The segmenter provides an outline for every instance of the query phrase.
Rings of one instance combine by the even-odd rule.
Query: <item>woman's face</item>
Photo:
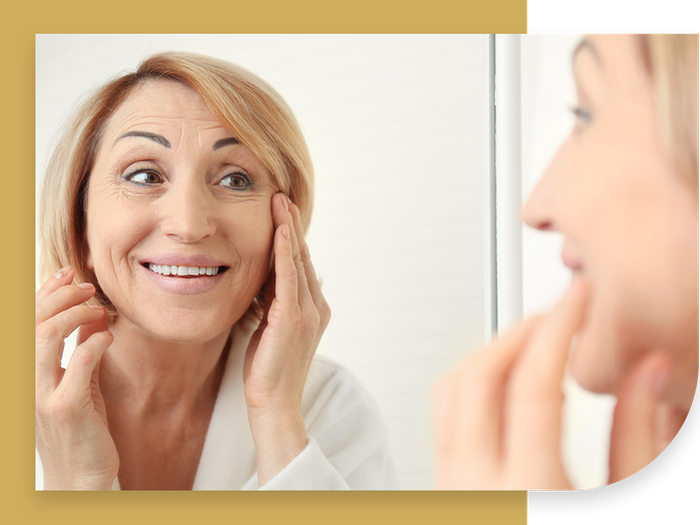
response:
[[[95,270],[100,285],[119,313],[117,325],[128,325],[159,339],[182,342],[204,342],[222,334],[244,314],[263,284],[268,272],[273,231],[271,199],[277,189],[270,175],[258,159],[213,117],[197,94],[190,87],[171,81],[149,81],[135,88],[106,123],[89,182],[87,198],[87,241],[89,249],[88,265]]]
[[[674,374],[680,376],[697,367],[698,211],[696,194],[681,181],[662,145],[656,118],[652,82],[642,60],[637,37],[626,35],[585,38],[573,56],[578,102],[575,126],[531,196],[524,210],[524,218],[531,227],[561,231],[565,238],[562,253],[563,263],[590,283],[592,293],[585,324],[573,353],[571,365],[574,376],[583,387],[598,392],[615,392],[624,376],[645,352],[658,349],[670,352],[674,359]]]

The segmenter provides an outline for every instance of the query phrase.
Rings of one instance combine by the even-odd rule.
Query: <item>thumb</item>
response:
[[[662,352],[658,351],[650,354],[629,375],[620,388],[614,415],[610,449],[610,476],[609,483],[614,483],[630,476],[642,469],[656,458],[658,452],[656,431],[657,423],[657,410],[661,402],[660,393],[664,390],[670,370],[670,359]]]
[[[91,323],[81,325],[78,332],[77,345],[84,343],[90,336],[96,333],[108,330],[109,326],[108,315],[106,310],[102,309],[103,313],[102,317]],[[100,308],[102,307],[93,306],[93,308]]]

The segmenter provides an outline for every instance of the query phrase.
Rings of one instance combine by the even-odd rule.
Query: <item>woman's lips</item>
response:
[[[183,255],[171,253],[143,257],[139,262],[143,265],[149,264],[177,266],[200,267],[211,267],[226,266],[225,262],[210,256],[201,254],[191,255]]]
[[[184,256],[175,254],[164,254],[150,257],[141,261],[141,266],[152,281],[161,289],[166,292],[183,295],[194,295],[208,292],[216,286],[221,280],[222,276],[229,268],[219,260],[205,255]]]

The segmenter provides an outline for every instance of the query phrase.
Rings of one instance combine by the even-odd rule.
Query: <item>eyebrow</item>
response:
[[[216,150],[226,146],[240,144],[239,140],[237,138],[233,137],[229,137],[227,138],[221,139],[216,142],[213,146],[213,150]]]
[[[133,130],[135,131],[130,131],[123,134],[118,137],[115,143],[124,138],[131,137],[136,137],[145,138],[153,141],[167,148],[171,148],[171,144],[167,139],[160,135],[148,132]]]
[[[600,54],[596,46],[589,39],[583,38],[579,43],[572,54],[572,63],[575,62],[576,58],[581,51],[588,49],[592,54],[597,63],[603,68],[604,64]]]

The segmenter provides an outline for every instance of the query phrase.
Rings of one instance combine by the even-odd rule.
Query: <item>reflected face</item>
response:
[[[615,392],[621,381],[643,354],[651,350],[662,349],[672,353],[676,374],[689,366],[697,368],[698,213],[696,196],[675,171],[671,159],[663,149],[656,119],[652,81],[644,65],[636,36],[586,37],[573,56],[578,101],[575,126],[531,196],[524,210],[524,218],[531,227],[562,232],[565,238],[562,254],[563,263],[590,282],[592,294],[585,324],[572,357],[572,372],[582,387],[599,392]]]
[[[245,312],[261,288],[268,272],[273,231],[270,200],[277,190],[272,178],[258,159],[213,117],[200,98],[191,88],[172,81],[150,81],[135,88],[106,124],[89,181],[87,200],[87,239],[89,250],[88,264],[95,272],[101,287],[119,312],[114,330],[129,328],[159,339],[181,342],[205,342],[227,331]]]

